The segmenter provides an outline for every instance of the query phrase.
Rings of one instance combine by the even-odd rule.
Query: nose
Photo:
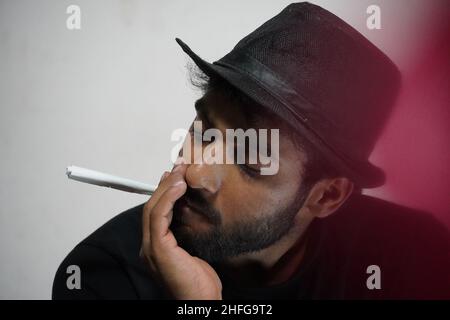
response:
[[[210,194],[216,194],[219,190],[222,183],[224,167],[224,165],[219,163],[219,164],[213,162],[210,158],[215,155],[217,143],[221,143],[222,142],[215,141],[208,145],[209,151],[204,146],[200,146],[196,151],[195,149],[192,156],[191,154],[191,161],[187,168],[185,179],[190,188],[201,189]]]
[[[224,165],[210,164],[192,164],[187,167],[186,173],[186,181],[189,187],[196,189],[201,189],[205,190],[208,194],[215,194],[219,191],[221,184],[221,171],[220,167]]]

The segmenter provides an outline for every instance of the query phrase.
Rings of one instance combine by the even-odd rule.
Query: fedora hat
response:
[[[247,96],[254,100],[261,108],[267,108],[287,122],[305,138],[309,140],[322,154],[360,187],[375,187],[384,183],[385,176],[382,170],[369,162],[369,157],[394,104],[400,85],[400,71],[388,57],[356,30],[335,15],[320,7],[306,2],[289,5],[279,13],[238,42],[230,52],[220,59],[212,63],[205,61],[177,37],[176,40],[183,50],[206,75],[220,77]]]

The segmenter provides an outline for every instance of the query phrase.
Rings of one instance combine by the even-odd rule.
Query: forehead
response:
[[[279,118],[258,104],[247,101],[244,102],[232,96],[231,97],[219,91],[209,91],[200,99],[196,101],[195,105],[196,109],[206,115],[219,121],[228,128],[239,128],[246,129],[250,128],[257,129],[280,129],[280,131],[286,131],[282,121],[277,119]]]

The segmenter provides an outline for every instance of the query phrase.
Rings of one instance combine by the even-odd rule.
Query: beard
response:
[[[173,211],[173,219],[170,227],[177,241],[179,246],[186,250],[189,254],[196,256],[210,263],[222,262],[227,259],[246,253],[259,251],[270,246],[286,235],[293,225],[293,220],[305,201],[307,193],[307,191],[300,187],[294,200],[284,207],[270,213],[266,213],[255,218],[247,218],[231,225],[224,226],[221,219],[222,215],[204,199],[200,192],[194,189],[188,187],[186,193],[175,203]],[[187,203],[193,205],[203,217],[207,219],[211,226],[209,231],[196,232],[189,228],[183,228],[184,220],[184,216],[180,210],[180,206]]]

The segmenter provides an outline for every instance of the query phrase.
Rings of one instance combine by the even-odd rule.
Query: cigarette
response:
[[[109,174],[96,171],[75,166],[68,166],[66,169],[66,173],[68,178],[74,180],[95,185],[107,187],[117,189],[123,191],[135,193],[142,194],[152,195],[156,188],[156,186],[116,176]]]

